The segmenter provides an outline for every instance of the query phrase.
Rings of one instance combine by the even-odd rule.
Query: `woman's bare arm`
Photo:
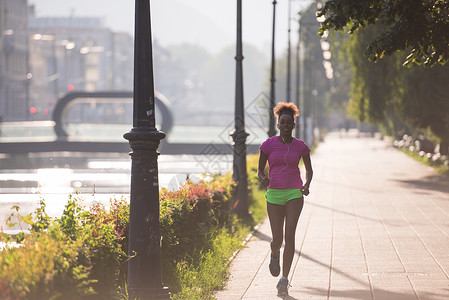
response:
[[[257,174],[260,181],[261,181],[264,186],[268,186],[269,182],[269,179],[267,175],[266,177],[265,170],[266,166],[268,158],[268,157],[264,152],[260,150],[259,158],[258,169]]]
[[[306,171],[306,183],[303,185],[302,192],[306,197],[309,193],[309,190],[310,186],[313,176],[313,171],[311,161],[310,154],[308,154],[302,157]]]

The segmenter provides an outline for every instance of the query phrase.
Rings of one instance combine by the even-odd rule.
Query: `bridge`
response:
[[[0,125],[0,154],[21,154],[51,152],[83,152],[126,153],[130,151],[129,143],[121,136],[132,128],[132,103],[133,93],[126,91],[116,91],[112,92],[71,92],[59,100],[54,110],[52,121],[6,122]],[[157,127],[167,135],[161,142],[159,149],[163,154],[223,155],[231,155],[233,151],[229,134],[234,127],[175,126],[171,112],[170,103],[163,95],[156,93],[155,98]],[[261,141],[267,137],[262,128],[254,128],[248,132],[252,135],[247,146],[248,153],[256,153]]]

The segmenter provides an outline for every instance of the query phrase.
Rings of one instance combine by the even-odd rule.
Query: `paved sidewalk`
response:
[[[437,173],[431,168],[417,162],[378,139],[351,136],[343,137],[333,133],[328,135],[312,156],[314,179],[299,222],[296,237],[296,252],[289,278],[292,286],[286,299],[393,299],[449,299],[449,179]],[[218,300],[246,299],[278,299],[275,286],[279,278],[272,277],[268,269],[271,234],[267,219],[232,263],[230,280],[225,290],[215,294]]]

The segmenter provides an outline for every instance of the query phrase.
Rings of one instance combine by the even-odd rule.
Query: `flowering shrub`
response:
[[[177,265],[186,261],[191,262],[201,257],[201,252],[210,248],[212,240],[210,237],[215,233],[215,229],[225,226],[231,226],[231,198],[234,187],[234,184],[230,174],[223,176],[218,176],[209,181],[203,181],[196,183],[189,181],[185,184],[177,191],[170,191],[163,189],[160,194],[160,215],[162,243],[162,259],[164,280],[173,290],[177,291]]]
[[[115,198],[110,200],[109,210],[101,203],[94,204],[89,210],[84,212],[81,220],[82,228],[79,232],[84,242],[85,248],[89,249],[85,254],[84,258],[87,265],[91,266],[90,278],[94,279],[98,282],[95,287],[95,291],[100,295],[108,295],[112,291],[116,290],[124,281],[123,275],[126,268],[124,263],[127,259],[128,241],[129,205],[124,198],[118,199]]]
[[[29,226],[31,234],[19,234],[16,241],[22,243],[23,247],[9,248],[0,252],[0,299],[52,299],[56,298],[79,299],[110,299],[119,297],[120,286],[123,286],[126,275],[126,265],[128,245],[129,204],[124,198],[112,199],[108,206],[98,203],[86,208],[80,205],[80,198],[71,195],[60,218],[50,219],[45,211],[45,201],[40,201],[40,206],[34,213],[24,216],[20,215],[18,207],[14,207],[15,211],[8,220],[12,224],[13,217]],[[172,192],[160,190],[160,217],[162,241],[162,257],[164,280],[170,287],[171,292],[176,292],[179,284],[179,271],[181,266],[200,258],[213,247],[213,241],[210,237],[216,233],[218,228],[232,227],[231,201],[234,185],[230,175],[219,176],[198,183],[188,182],[178,191]],[[1,240],[12,239],[2,233]]]
[[[82,299],[94,293],[95,280],[89,279],[89,268],[79,263],[78,258],[83,249],[83,243],[81,239],[72,240],[66,238],[59,225],[55,224],[50,230],[44,233],[40,234],[34,231],[24,239],[22,247],[12,248],[2,251],[0,257],[0,281],[5,288],[0,288],[0,299],[47,299],[61,297],[70,297],[70,299]]]
[[[26,223],[31,226],[29,235],[19,235],[18,237],[23,246],[16,248],[11,248],[0,252],[0,262],[2,266],[0,273],[0,288],[3,284],[8,287],[0,290],[0,299],[45,299],[56,298],[83,299],[109,299],[115,294],[120,282],[120,268],[125,260],[127,240],[125,235],[127,231],[129,206],[125,199],[111,199],[109,211],[102,204],[95,204],[87,210],[79,205],[79,199],[70,195],[61,217],[53,220],[49,218],[45,212],[45,204],[43,199],[39,208],[32,214],[24,216],[20,215],[17,207],[15,213],[18,220]],[[7,239],[7,235],[3,235],[1,239]]]

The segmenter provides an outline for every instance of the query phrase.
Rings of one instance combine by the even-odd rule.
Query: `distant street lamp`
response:
[[[243,62],[242,46],[242,0],[237,0],[237,22],[236,55],[236,75],[235,98],[235,130],[231,136],[232,136],[234,143],[234,154],[233,179],[237,184],[236,199],[234,205],[234,210],[239,216],[244,217],[248,215],[248,185],[247,181],[246,148],[246,139],[249,134],[245,132],[244,111],[243,83],[242,60]]]
[[[275,120],[274,116],[273,109],[275,106],[275,19],[276,5],[277,1],[273,0],[273,14],[272,37],[272,49],[271,66],[270,89],[270,94],[269,117],[269,125],[268,136],[271,137],[275,135],[276,134],[275,125]]]
[[[304,42],[303,57],[303,68],[300,86],[301,89],[300,96],[302,106],[303,134],[304,134],[303,138],[307,144],[312,144],[314,136],[314,124],[316,124],[317,116],[317,100],[318,90],[316,90],[316,84],[313,80],[314,69],[312,65],[316,59],[316,57],[312,51],[311,43],[316,36],[314,33],[319,25],[319,23],[323,21],[323,18],[316,18],[316,16],[309,12],[300,16],[300,41]],[[317,8],[319,11],[322,7],[322,2],[317,2]]]
[[[287,102],[291,101],[290,97],[291,83],[291,75],[290,77],[291,71],[291,64],[290,66],[291,58],[291,34],[290,36],[291,28],[291,0],[288,0],[288,40],[287,59],[287,86],[286,97]]]
[[[124,134],[124,138],[128,140],[130,145],[132,162],[131,176],[129,236],[129,254],[131,258],[128,263],[128,274],[127,285],[130,299],[170,299],[168,288],[162,286],[161,239],[159,213],[159,193],[158,180],[157,149],[165,134],[155,128],[155,104],[153,71],[150,5],[149,0],[135,0],[135,32],[134,55],[134,86],[133,109],[133,128],[128,132]]]
[[[296,90],[295,94],[296,98],[296,104],[300,111],[301,115],[297,117],[296,127],[296,137],[304,140],[304,125],[302,112],[303,106],[301,94],[303,89],[300,88],[301,82],[301,77],[300,67],[301,69],[300,54],[301,32],[302,27],[301,20],[301,12],[298,12],[298,39],[296,51]]]

